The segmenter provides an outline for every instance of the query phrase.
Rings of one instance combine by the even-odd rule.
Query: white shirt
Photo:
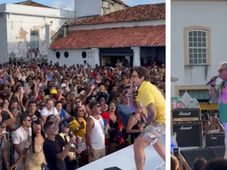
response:
[[[54,107],[50,110],[47,109],[47,107],[44,107],[41,112],[41,116],[46,116],[46,117],[53,114],[55,115],[59,115],[57,109]]]
[[[23,150],[25,146],[25,143],[29,135],[30,138],[32,135],[32,131],[30,126],[29,131],[30,132],[25,131],[25,130],[21,125],[19,128],[14,131],[12,136],[13,140],[13,144],[18,144],[21,151],[22,150]],[[19,155],[18,155],[16,151],[15,150],[14,157],[16,159],[17,159]]]
[[[99,119],[98,120],[96,119],[92,116],[89,117],[92,118],[94,122],[94,126],[92,130],[91,131],[90,137],[92,148],[96,150],[104,149],[105,147],[105,140],[104,127],[104,123],[103,119],[99,116]]]

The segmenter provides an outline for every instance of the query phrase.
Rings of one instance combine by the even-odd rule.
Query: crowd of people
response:
[[[69,67],[42,63],[38,64],[20,62],[22,63],[8,63],[1,66],[0,71],[0,144],[1,152],[0,165],[2,169],[34,170],[43,169],[48,165],[49,170],[66,169],[75,169],[116,151],[133,143],[136,137],[144,130],[147,120],[141,108],[135,107],[134,102],[137,90],[133,87],[131,80],[132,68],[128,67],[113,67],[97,66],[94,69],[86,65],[76,65]],[[158,86],[164,96],[165,90],[165,70],[164,65],[159,65],[155,63],[147,69],[151,77],[150,81],[154,84]]]
[[[185,159],[181,154],[177,154],[179,155],[171,155],[171,170],[183,170],[181,169],[188,170],[223,170],[227,169],[227,160],[223,158],[215,158],[210,160],[206,160],[206,159],[200,156],[195,158],[195,159],[191,168],[188,163]]]

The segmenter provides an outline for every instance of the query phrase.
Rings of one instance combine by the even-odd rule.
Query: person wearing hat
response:
[[[217,99],[216,102],[218,103],[219,113],[220,114],[219,116],[222,123],[224,127],[225,137],[225,147],[227,148],[227,110],[227,60],[226,62],[222,62],[220,65],[220,67],[218,70],[218,75],[211,78],[211,80],[206,84],[210,86],[209,91],[209,93],[211,97],[211,101],[215,103],[215,99]],[[217,85],[216,82],[217,78],[223,79],[220,85]],[[225,151],[224,158],[227,159],[227,149],[225,149]]]

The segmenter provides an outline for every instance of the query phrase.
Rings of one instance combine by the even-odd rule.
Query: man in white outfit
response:
[[[100,117],[101,112],[101,108],[99,104],[95,101],[94,100],[89,103],[89,106],[92,112],[90,116],[87,121],[86,130],[86,142],[89,153],[89,162],[91,162],[96,160],[104,156],[105,156],[105,143],[104,126],[104,122],[101,116]]]

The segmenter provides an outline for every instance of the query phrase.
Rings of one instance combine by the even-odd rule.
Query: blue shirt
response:
[[[128,107],[122,104],[118,104],[117,107],[117,111],[119,115],[122,120],[122,122],[125,128],[126,126],[127,128],[127,125],[129,118],[132,114],[132,109],[131,111],[130,107]]]

